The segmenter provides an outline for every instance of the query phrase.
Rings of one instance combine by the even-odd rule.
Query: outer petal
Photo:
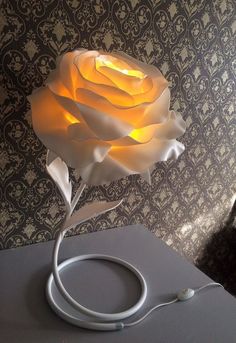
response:
[[[148,144],[129,147],[122,147],[115,150],[111,149],[108,155],[104,159],[102,163],[96,163],[89,165],[80,172],[80,174],[84,181],[89,184],[98,185],[111,182],[132,174],[144,173],[155,163],[159,161],[165,161],[170,158],[177,158],[184,150],[184,146],[179,142],[175,140],[157,141],[159,140],[155,139]]]
[[[95,93],[98,95],[103,96],[112,104],[114,105],[118,105],[125,108],[137,105],[133,96],[129,94],[123,90],[118,88],[100,84],[94,84],[88,81],[83,81],[83,85],[82,83],[81,86],[78,86],[76,91],[77,97],[78,99],[78,92],[82,89],[86,89]],[[140,98],[139,103],[143,102]]]
[[[131,125],[97,110],[88,106],[77,103],[79,110],[85,121],[89,127],[100,139],[107,140],[111,140],[126,136],[134,129]]]
[[[66,111],[71,114],[81,122],[85,124],[95,133],[91,136],[96,136],[100,139],[108,140],[112,140],[123,137],[129,134],[134,128],[132,125],[118,117],[113,116],[82,103],[77,102],[65,97],[59,96],[53,93],[56,100],[64,109]],[[110,107],[111,113],[115,111],[112,107]],[[96,100],[97,98],[96,94],[95,96]],[[99,105],[99,102],[96,103]]]
[[[121,120],[134,126],[136,122],[140,119],[140,116],[143,116],[146,108],[146,106],[142,105],[134,107],[133,106],[125,108],[121,106],[112,104],[105,96],[96,94],[96,93],[90,90],[84,89],[78,89],[77,92],[77,101],[81,103],[89,106],[107,114],[113,117]]]
[[[94,112],[101,113],[101,121],[103,121],[104,117],[114,118],[114,121],[119,121],[114,125],[122,126],[126,126],[126,133],[130,132],[132,128],[140,128],[154,124],[158,124],[166,121],[168,117],[170,98],[170,92],[168,88],[166,88],[160,97],[152,104],[144,104],[124,109],[113,105],[103,97],[85,89],[81,89],[77,96],[79,103],[68,98],[54,94],[54,96],[63,108],[74,116],[80,121],[83,121],[87,119],[81,114],[85,112],[80,112],[82,105],[88,105],[91,110],[91,114],[90,118],[94,118]],[[125,136],[122,134],[120,135],[116,135],[116,138]],[[115,139],[115,137],[108,138],[106,140]],[[104,125],[101,122],[100,125]],[[98,116],[97,120],[99,120]]]
[[[132,170],[128,168],[111,157],[111,156],[107,155],[103,161],[102,163],[95,163],[90,165],[86,168],[85,168],[81,171],[79,170],[81,176],[84,181],[89,184],[96,185],[100,185],[105,183],[109,183],[112,181],[114,181],[131,174],[136,174],[137,172]]]
[[[110,149],[110,145],[102,140],[92,139],[84,141],[77,141],[71,138],[71,136],[68,132],[67,128],[72,123],[67,118],[67,113],[57,102],[51,91],[47,88],[42,88],[30,95],[29,99],[31,103],[33,124],[34,129],[37,135],[47,148],[53,151],[59,156],[70,166],[74,168],[84,168],[91,163],[102,162]]]
[[[174,111],[170,111],[169,120],[162,124],[157,125],[155,132],[155,136],[159,139],[174,139],[179,137],[183,135],[186,129],[186,124],[182,117],[179,113],[175,113]]]
[[[77,102],[67,97],[62,96],[58,95],[53,92],[54,93],[52,93],[54,97],[60,106],[67,112],[73,115],[78,121],[82,122],[84,121],[83,117],[80,112],[77,105]]]
[[[76,58],[87,50],[83,49],[79,49],[72,52],[69,52],[58,58],[57,63],[57,67],[55,71],[51,74],[46,83],[51,90],[56,94],[70,98],[75,98],[75,93],[76,89],[81,83],[81,78],[77,70],[77,68],[74,62]]]
[[[161,161],[165,161],[170,158],[177,158],[184,150],[183,144],[175,140],[159,140],[154,137],[151,141],[145,144],[134,145],[128,146],[114,147],[110,150],[109,155],[111,157],[127,168],[135,171],[139,173],[143,172],[155,163]]]
[[[78,141],[80,141],[92,139],[96,139],[97,137],[93,131],[88,128],[87,124],[79,122],[80,123],[75,123],[68,126],[68,134],[71,139]]]
[[[170,92],[169,87],[165,88],[161,95],[152,103],[150,104],[146,104],[145,112],[143,116],[139,118],[138,122],[136,124],[136,128],[144,127],[144,126],[161,123],[167,120],[168,116],[169,109],[170,103]]]
[[[121,107],[118,105],[114,105],[104,97],[86,89],[77,90],[77,101],[81,103],[89,106],[107,114],[112,117],[119,119],[131,125],[136,128],[145,127],[143,126],[154,124],[161,123],[167,120],[168,113],[169,111],[170,93],[168,88],[166,88],[162,95],[152,104],[143,104],[136,106],[125,108]]]
[[[159,139],[174,139],[180,137],[184,133],[186,129],[186,125],[184,121],[179,113],[176,114],[174,111],[170,111],[168,117],[168,118],[164,123],[160,124],[155,124],[151,125],[138,129],[133,130],[129,136],[137,143],[146,143],[150,141],[153,137],[155,137]],[[115,142],[116,145],[118,145],[118,142]],[[119,140],[122,141],[122,139]]]
[[[58,95],[72,99],[75,99],[76,93],[76,89],[82,87],[90,87],[94,89],[97,85],[99,90],[99,84],[109,87],[109,89],[119,92],[115,84],[96,70],[95,65],[95,58],[100,54],[96,51],[88,51],[84,49],[80,49],[72,52],[69,52],[58,58],[57,63],[57,67],[51,74],[47,80],[46,83],[51,90],[53,92]]]

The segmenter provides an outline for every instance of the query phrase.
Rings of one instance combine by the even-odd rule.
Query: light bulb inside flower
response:
[[[65,113],[65,117],[71,124],[78,123],[79,123],[79,120],[69,113]]]
[[[135,140],[141,143],[144,143],[149,141],[153,136],[155,132],[155,127],[153,125],[146,128],[134,129],[130,134],[129,132],[129,137],[130,137]]]
[[[147,76],[144,73],[138,70],[132,69],[128,69],[124,67],[123,69],[121,65],[119,65],[120,63],[121,62],[117,60],[117,64],[116,62],[116,59],[113,59],[113,61],[107,59],[103,56],[98,56],[100,57],[96,58],[96,69],[98,69],[101,67],[107,67],[111,69],[115,70],[123,74],[141,79],[143,79]],[[128,65],[127,66],[128,68]]]
[[[132,139],[136,139],[135,140],[140,138],[139,135],[140,137],[139,130],[135,129],[137,130],[133,130],[131,131],[133,132],[129,133],[129,137],[134,138]]]

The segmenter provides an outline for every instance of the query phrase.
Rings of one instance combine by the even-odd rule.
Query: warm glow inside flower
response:
[[[96,185],[115,180],[130,174],[148,174],[151,166],[156,162],[178,157],[184,149],[183,145],[175,139],[185,132],[185,124],[180,114],[169,110],[170,100],[170,94],[167,81],[156,67],[139,61],[123,53],[109,53],[79,49],[65,54],[58,59],[57,68],[49,77],[45,86],[34,92],[29,98],[32,109],[33,126],[36,133],[46,147],[62,158],[69,166],[76,168],[85,182]]]
[[[64,115],[66,119],[67,119],[69,123],[74,124],[75,123],[79,123],[79,120],[73,116],[69,113],[65,113],[65,115]]]
[[[145,78],[145,74],[139,70],[125,69],[123,68],[128,68],[128,66],[123,63],[122,63],[117,59],[113,59],[111,60],[101,56],[96,58],[96,69],[99,70],[99,68],[103,66],[108,67],[121,73],[126,75],[135,77],[140,79],[144,79]]]

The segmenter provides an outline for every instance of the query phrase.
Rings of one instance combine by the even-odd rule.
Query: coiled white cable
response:
[[[106,331],[115,331],[134,326],[140,323],[148,317],[153,311],[180,301],[186,301],[204,289],[209,287],[218,286],[224,288],[220,283],[212,282],[195,289],[187,288],[179,291],[174,299],[168,302],[157,304],[149,310],[140,318],[130,323],[125,323],[118,319],[125,319],[123,315],[125,313],[109,314],[98,313],[85,308],[84,308],[73,299],[67,292],[61,282],[59,275],[60,270],[74,262],[90,258],[110,260],[122,264],[136,274],[142,286],[142,294],[139,303],[138,308],[140,308],[144,301],[147,293],[146,284],[142,276],[133,266],[122,260],[108,256],[90,255],[85,255],[64,261],[60,266],[55,268],[54,272],[49,278],[47,286],[47,297],[54,310],[60,317],[74,325],[91,330]],[[95,319],[95,321],[78,319],[80,318],[67,313],[54,302],[52,294],[52,287],[53,279],[65,300],[82,313],[87,312]],[[63,238],[63,233],[58,240],[57,247],[54,252],[55,259],[54,260],[56,267],[57,256],[60,242]],[[96,321],[98,317],[100,317],[100,321]],[[132,315],[131,311],[128,315]],[[135,310],[133,314],[137,311]],[[62,287],[63,293],[61,290]]]

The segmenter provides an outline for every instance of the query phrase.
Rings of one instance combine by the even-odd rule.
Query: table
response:
[[[0,252],[0,341],[4,343],[76,343],[80,342],[85,343],[146,343],[228,343],[236,342],[236,300],[222,288],[209,288],[185,302],[179,302],[154,312],[139,325],[116,332],[93,332],[77,328],[63,321],[55,315],[48,305],[45,296],[45,284],[50,271],[50,264],[53,242],[50,241]],[[139,317],[145,310],[158,303],[167,301],[173,298],[178,290],[188,287],[196,288],[211,281],[209,278],[141,225],[134,225],[126,227],[66,238],[63,242],[60,254],[61,261],[67,258],[81,254],[92,253],[99,253],[108,254],[123,258],[138,267],[143,274],[148,284],[148,294],[147,299],[142,310],[129,321]],[[66,271],[61,278],[72,294],[85,305],[99,311],[109,312],[122,310],[134,303],[139,293],[139,286],[134,276],[122,267],[109,262],[87,261]]]

